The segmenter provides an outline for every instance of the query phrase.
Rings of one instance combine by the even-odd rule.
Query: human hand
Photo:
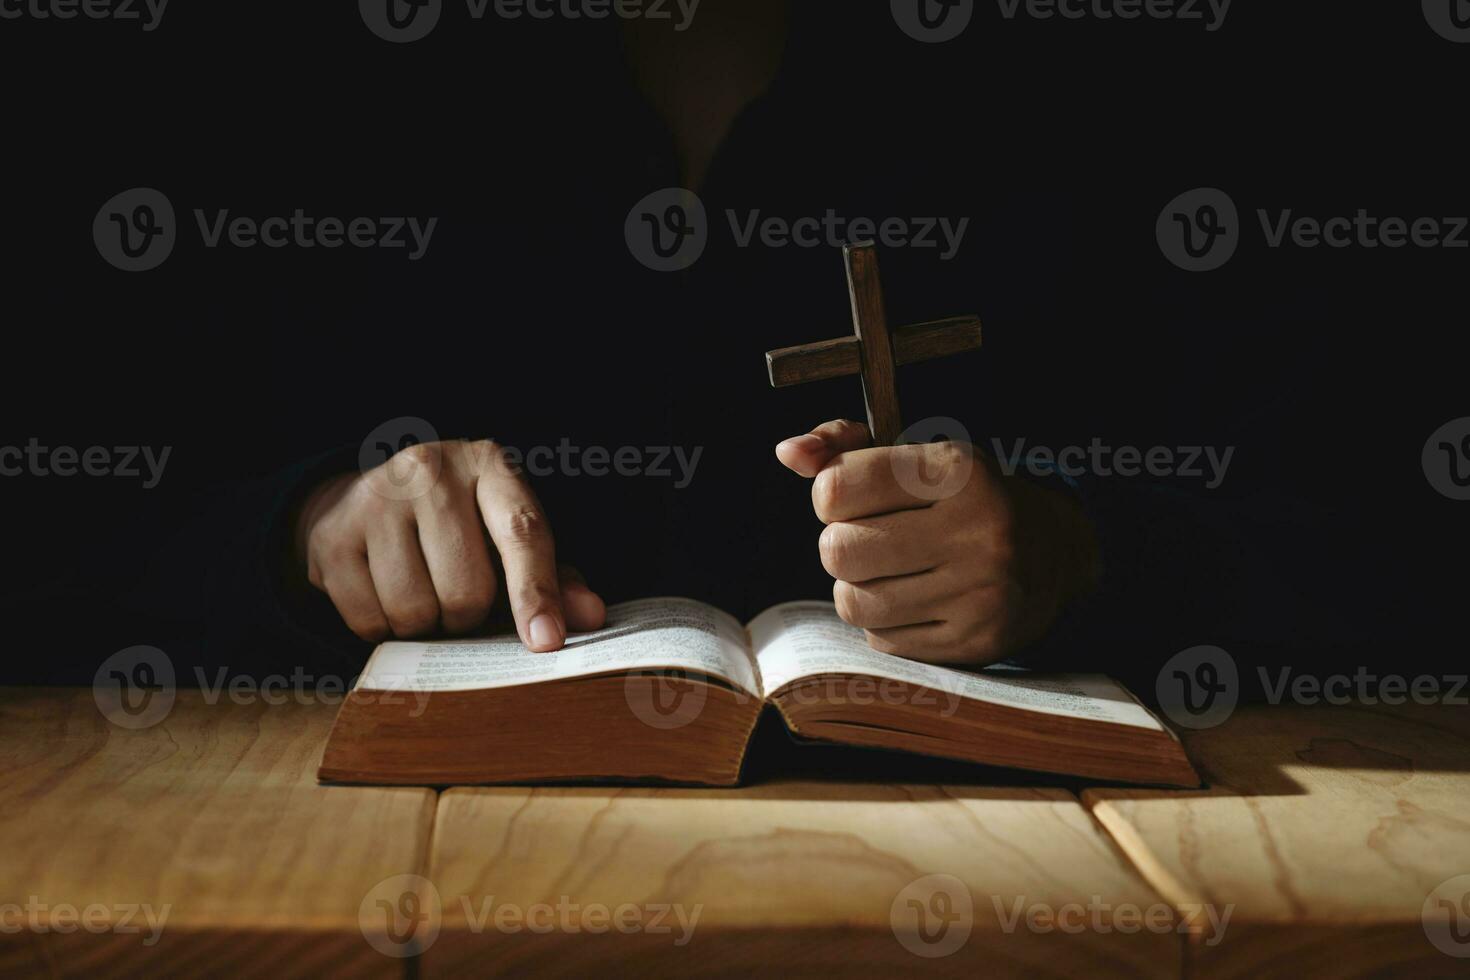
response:
[[[316,487],[304,501],[295,525],[295,550],[311,584],[327,594],[353,633],[370,642],[438,633],[465,634],[485,623],[503,590],[522,642],[531,650],[545,652],[561,648],[568,630],[581,631],[602,627],[606,606],[573,569],[557,565],[551,528],[535,494],[493,441],[449,441],[411,445],[372,470],[335,477]]]
[[[813,482],[812,497],[817,517],[827,525],[818,541],[822,565],[835,578],[834,603],[843,620],[864,630],[873,649],[918,660],[979,665],[1005,658],[1042,635],[1068,600],[1090,587],[1096,574],[1096,544],[1090,525],[1070,499],[1020,479],[1003,477],[991,460],[967,442],[944,442],[873,448],[866,425],[840,419],[777,445],[776,454],[784,465]]]

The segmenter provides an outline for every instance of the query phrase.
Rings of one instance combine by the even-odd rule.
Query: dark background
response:
[[[896,28],[886,3],[796,3],[785,69],[770,95],[745,113],[700,195],[717,223],[707,253],[687,274],[657,274],[636,263],[623,242],[623,218],[642,195],[680,182],[658,123],[630,86],[613,23],[473,20],[453,1],[426,40],[392,46],[366,30],[354,5],[171,5],[156,31],[113,21],[0,20],[6,100],[5,345],[0,444],[173,446],[160,486],[116,478],[4,477],[4,598],[10,678],[88,680],[102,658],[133,643],[160,646],[176,659],[260,671],[353,662],[366,654],[316,606],[281,610],[248,568],[280,533],[269,510],[302,481],[302,462],[347,447],[391,417],[422,416],[445,436],[486,435],[525,444],[706,446],[694,483],[683,492],[655,479],[548,480],[540,484],[564,554],[611,600],[669,592],[705,598],[746,617],[772,601],[827,594],[805,485],[775,463],[773,443],[835,416],[862,417],[855,380],[769,391],[762,351],[847,332],[845,284],[835,250],[735,248],[722,221],[725,207],[777,215],[970,216],[961,254],[943,263],[934,250],[884,251],[881,266],[894,323],[974,311],[986,325],[984,351],[900,372],[905,417],[956,416],[979,442],[1237,446],[1224,486],[1095,480],[1083,488],[1103,531],[1109,574],[1102,596],[1060,626],[1049,655],[1140,679],[1177,649],[1209,642],[1261,663],[1430,669],[1462,664],[1467,507],[1434,491],[1419,462],[1426,438],[1467,409],[1463,294],[1470,249],[1267,248],[1254,212],[1417,218],[1470,215],[1464,180],[1463,87],[1470,49],[1437,36],[1415,3],[1377,10],[1236,3],[1216,33],[1198,22],[1005,19],[983,2],[965,35],[944,45],[919,45]],[[402,250],[205,249],[192,219],[195,207],[244,215],[439,216],[427,257],[410,263]],[[1181,272],[1159,253],[1154,219],[1174,195],[1204,185],[1228,191],[1247,226],[1235,258],[1214,273]],[[136,185],[162,189],[180,216],[180,243],[159,269],[128,275],[100,259],[89,229],[103,201]]]

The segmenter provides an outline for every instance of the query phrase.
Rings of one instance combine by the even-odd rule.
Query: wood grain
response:
[[[1175,976],[1183,943],[1177,934],[1086,929],[1079,934],[1004,927],[1017,903],[1057,908],[1097,896],[1108,902],[1163,906],[1068,792],[1050,789],[791,783],[775,783],[732,790],[463,788],[442,794],[434,832],[430,874],[443,904],[443,929],[422,962],[424,976],[447,977],[469,970],[488,975],[744,976],[761,969],[789,976],[892,976],[912,971],[943,976]],[[965,884],[973,907],[973,929],[961,948],[941,958],[921,958],[902,947],[891,925],[891,909],[907,885],[929,874],[950,874]],[[674,945],[681,933],[594,934],[570,917],[546,934],[508,933],[493,925],[499,909],[525,910],[539,903],[564,906],[677,904],[700,915],[685,946]]]
[[[1082,798],[1152,884],[1174,902],[1235,906],[1221,939],[1198,935],[1188,947],[1188,974],[1193,977],[1439,975],[1470,974],[1470,960],[1450,958],[1428,942],[1420,913],[1431,891],[1447,879],[1470,872],[1470,718],[1463,707],[1240,707],[1224,726],[1185,735],[1188,749],[1212,789],[1198,792],[1091,789]]]
[[[870,243],[859,243],[843,247],[849,287],[854,333],[859,343],[862,366],[861,375],[870,432],[875,446],[891,446],[897,442],[903,428],[896,386],[896,366],[874,246]]]
[[[180,691],[166,720],[133,732],[110,724],[100,713],[89,689],[6,689],[0,689],[0,883],[0,904],[34,908],[45,928],[0,933],[0,975],[75,976],[403,976],[404,964],[369,947],[357,923],[359,907],[373,885],[393,875],[423,871],[435,799],[432,790],[318,787],[314,774],[335,709],[333,704],[206,704],[198,691]],[[141,933],[53,931],[68,924],[57,905],[100,906],[97,922],[122,927],[127,906],[146,906],[165,918],[159,940],[149,947],[146,924]],[[31,914],[8,909],[11,920]]]
[[[813,381],[859,374],[862,365],[859,341],[854,335],[771,351],[766,354],[768,373],[773,387],[781,387]],[[975,316],[959,316],[928,322],[903,325],[892,329],[896,365],[902,366],[977,349],[981,347],[981,322]]]

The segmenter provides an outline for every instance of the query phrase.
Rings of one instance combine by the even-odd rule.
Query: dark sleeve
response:
[[[292,589],[289,571],[291,520],[303,496],[323,479],[357,469],[357,450],[354,446],[323,453],[256,480],[193,494],[163,519],[123,529],[106,545],[114,560],[94,563],[65,584],[51,586],[25,597],[27,616],[40,616],[59,627],[46,656],[11,660],[23,682],[90,683],[99,663],[129,644],[155,646],[170,658],[180,687],[215,684],[222,670],[259,679],[268,675],[353,678],[371,651],[346,628],[325,596],[310,588]]]
[[[1223,648],[1237,661],[1246,697],[1261,693],[1261,673],[1289,663],[1296,669],[1319,669],[1335,660],[1357,656],[1386,641],[1392,629],[1381,588],[1363,580],[1360,562],[1335,558],[1341,524],[1283,491],[1262,491],[1236,498],[1211,497],[1210,492],[1124,479],[1086,476],[1071,482],[1071,490],[1098,533],[1102,572],[1097,589],[1069,605],[1046,636],[1016,659],[1030,667],[1104,671],[1122,679],[1139,693],[1152,694],[1159,667],[1175,653],[1203,644]]]

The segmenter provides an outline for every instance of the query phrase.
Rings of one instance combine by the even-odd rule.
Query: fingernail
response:
[[[785,440],[783,444],[790,445],[805,453],[814,454],[823,451],[825,444],[821,438],[812,434],[806,434]]]
[[[538,647],[558,647],[563,643],[563,638],[559,624],[553,616],[543,613],[534,617],[530,623],[529,630],[532,645]]]

